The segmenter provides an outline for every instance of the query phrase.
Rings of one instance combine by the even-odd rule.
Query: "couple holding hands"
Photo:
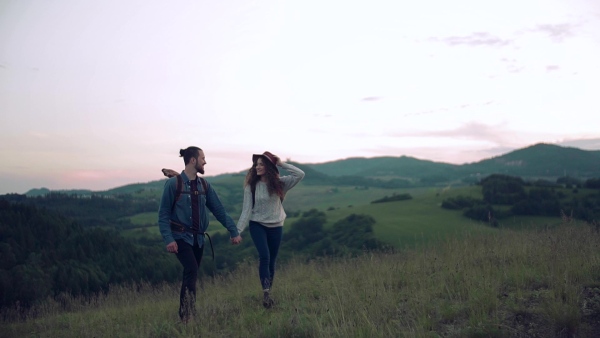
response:
[[[159,228],[168,252],[175,253],[183,268],[183,277],[180,295],[179,317],[186,323],[195,313],[196,286],[198,269],[203,255],[206,231],[209,223],[207,209],[211,212],[220,223],[229,231],[231,244],[239,244],[242,240],[241,234],[247,226],[259,255],[259,272],[260,282],[263,292],[263,306],[270,308],[274,302],[270,295],[275,269],[275,264],[283,232],[282,228],[286,215],[282,203],[286,193],[304,178],[304,171],[283,161],[277,156],[269,152],[252,155],[252,166],[248,171],[244,183],[244,194],[242,211],[236,226],[233,220],[226,212],[216,193],[210,184],[197,173],[204,174],[205,156],[203,150],[197,147],[189,147],[179,151],[184,160],[185,168],[181,173],[168,169],[163,169],[163,173],[169,177],[165,184],[160,204],[158,220]],[[280,176],[278,167],[285,169],[290,175]]]

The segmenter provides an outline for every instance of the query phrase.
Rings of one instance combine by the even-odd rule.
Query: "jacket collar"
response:
[[[188,184],[186,183],[190,182],[190,180],[187,176],[187,175],[183,169],[180,174],[180,175],[182,178],[182,182]],[[198,180],[198,176],[196,176],[196,180]]]

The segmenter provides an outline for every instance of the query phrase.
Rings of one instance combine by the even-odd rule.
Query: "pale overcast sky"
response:
[[[23,193],[32,188],[105,190],[126,184],[161,179],[161,167],[183,168],[178,150],[193,144],[206,150],[206,176],[248,169],[252,154],[267,150],[301,163],[325,162],[349,157],[406,156],[457,164],[477,161],[540,142],[568,144],[585,149],[600,149],[600,100],[600,0],[457,0],[387,1],[269,0],[243,1],[165,0],[0,0],[0,193]]]

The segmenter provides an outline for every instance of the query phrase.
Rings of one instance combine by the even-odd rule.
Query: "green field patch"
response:
[[[318,186],[300,185],[289,192],[284,202],[285,210],[299,210],[306,211],[314,208],[323,211],[330,209],[344,208],[370,204],[374,200],[395,194],[409,194],[414,197],[424,195],[429,195],[434,196],[442,190],[438,188],[416,188],[394,189],[355,187]]]
[[[466,232],[490,232],[494,230],[484,224],[472,221],[462,215],[462,212],[445,210],[440,207],[441,200],[435,190],[423,191],[411,200],[363,205],[327,211],[327,225],[331,225],[337,221],[353,214],[364,214],[373,217],[376,221],[374,231],[377,238],[398,248],[418,246],[452,236],[462,236]]]
[[[160,232],[157,224],[152,226],[142,227],[122,230],[121,234],[125,237],[132,238],[136,238],[147,237],[152,238],[156,237],[157,238],[161,238]]]
[[[132,224],[137,225],[145,225],[150,224],[157,225],[158,223],[158,212],[146,212],[144,213],[140,213],[127,218],[129,219]]]
[[[305,212],[314,208],[327,214],[327,227],[352,214],[362,214],[372,216],[375,220],[374,231],[377,238],[398,248],[414,247],[433,243],[451,237],[469,234],[494,232],[498,230],[485,223],[472,220],[462,215],[462,210],[448,210],[440,207],[444,199],[460,196],[481,198],[481,186],[456,186],[394,189],[300,185],[293,189],[285,199],[284,205],[289,214],[296,216],[295,211]],[[543,228],[560,224],[560,217],[515,216],[499,221],[499,227],[512,229]],[[157,212],[148,212],[134,215],[128,218],[133,225],[152,225],[150,226],[124,230],[123,234],[128,237],[160,237],[157,221]],[[372,204],[372,201],[393,195],[409,194],[413,199]],[[228,232],[220,223],[211,217],[208,234]],[[284,231],[288,231],[300,215],[296,217],[288,217],[285,222]],[[233,220],[237,223],[238,214],[232,213]],[[243,236],[249,238],[247,231]]]
[[[459,196],[466,196],[476,198],[481,198],[481,186],[458,186],[456,187],[400,189],[393,190],[398,194],[410,194],[413,198],[409,200],[370,204],[372,199],[391,195],[389,189],[371,189],[363,190],[348,188],[328,193],[335,196],[327,200],[331,204],[336,204],[340,207],[325,207],[326,203],[321,203],[319,193],[312,203],[319,206],[318,210],[325,211],[327,216],[326,227],[332,226],[336,222],[347,217],[352,214],[362,214],[372,216],[375,220],[374,231],[377,239],[392,245],[397,248],[417,247],[435,243],[441,240],[475,234],[497,232],[499,228],[494,228],[484,222],[474,221],[462,215],[462,210],[448,210],[440,207],[443,199]],[[540,228],[558,225],[562,220],[558,217],[517,216],[500,220],[500,227],[513,229]],[[286,228],[292,226],[296,218],[286,219]],[[309,199],[309,191],[304,191],[298,198]]]

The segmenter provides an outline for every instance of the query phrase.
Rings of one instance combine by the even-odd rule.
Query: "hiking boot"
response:
[[[194,305],[188,303],[183,305],[185,306],[179,311],[179,315],[181,322],[181,323],[186,324],[193,321],[195,316],[196,316],[196,309]]]
[[[269,308],[271,308],[274,304],[274,300],[270,297],[270,293],[267,291],[266,290],[263,294],[263,306],[268,309]]]
[[[185,325],[192,321],[193,317],[189,315],[187,315],[180,318],[181,319],[181,323]]]

